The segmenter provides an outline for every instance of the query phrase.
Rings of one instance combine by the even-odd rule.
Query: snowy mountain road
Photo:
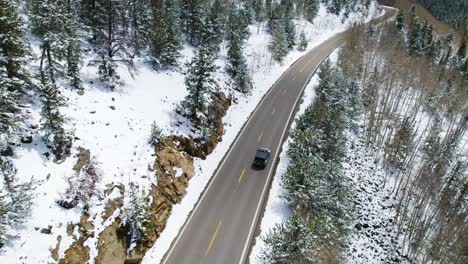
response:
[[[322,61],[345,41],[346,33],[342,33],[333,37],[309,51],[287,70],[263,98],[239,134],[221,163],[191,214],[184,225],[162,262],[166,264],[203,263],[217,264],[242,263],[247,262],[250,247],[267,197],[270,184],[275,171],[278,156],[283,142],[287,137],[287,133],[304,89],[311,77],[315,72]],[[257,170],[251,167],[256,149],[263,147],[271,149],[271,159],[264,170]],[[384,21],[396,13],[392,10],[373,22]]]

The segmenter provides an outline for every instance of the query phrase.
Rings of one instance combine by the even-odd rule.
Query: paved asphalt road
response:
[[[265,96],[242,130],[213,177],[204,193],[162,262],[166,264],[234,264],[247,262],[251,244],[270,184],[275,167],[280,148],[286,136],[298,102],[308,81],[323,60],[338,47],[344,43],[346,34],[339,34],[316,47],[302,57],[287,71],[283,75]],[[270,148],[272,154],[269,162],[265,170],[256,170],[251,167],[256,149],[262,147]],[[383,19],[387,19],[391,12],[387,12]]]

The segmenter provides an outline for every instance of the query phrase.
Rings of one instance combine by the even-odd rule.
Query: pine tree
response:
[[[299,39],[298,50],[301,51],[305,51],[307,49],[308,43],[308,39],[307,41],[306,36],[304,32],[301,32],[300,37],[299,35]]]
[[[284,28],[286,35],[287,42],[288,44],[288,48],[291,49],[296,45],[296,32],[294,22],[293,22],[291,17],[286,17],[283,23],[284,23]]]
[[[422,41],[421,50],[425,52],[427,52],[432,45],[433,39],[433,26],[431,25],[426,21],[423,27],[422,28]]]
[[[401,169],[406,158],[412,148],[413,144],[413,139],[414,135],[413,128],[409,120],[409,118],[405,118],[398,126],[398,128],[391,142],[387,145],[385,150],[386,154],[386,162],[390,165],[397,168]]]
[[[439,59],[441,53],[442,47],[442,43],[440,39],[436,39],[438,40],[432,42],[432,44],[429,48],[427,54],[428,57],[431,58],[433,63],[437,62]]]
[[[466,40],[463,40],[457,52],[457,55],[459,62],[463,62],[467,55],[467,42],[468,40],[464,39]]]
[[[202,31],[204,26],[203,23],[203,0],[182,0],[181,15],[182,30],[186,35],[188,42],[193,46],[197,47],[202,43],[203,31]]]
[[[97,52],[98,71],[101,81],[109,88],[113,90],[121,83],[120,78],[116,71],[117,66],[117,62],[122,63],[128,67],[133,67],[132,55],[130,53],[128,44],[129,40],[127,36],[127,26],[125,22],[128,18],[126,17],[124,4],[122,0],[96,0],[95,5],[95,21],[93,26],[95,33],[95,40],[97,47]]]
[[[310,22],[312,23],[314,19],[317,15],[319,10],[320,5],[318,0],[305,0],[304,3],[304,18]]]
[[[79,75],[77,65],[79,61],[79,42],[76,35],[77,25],[76,19],[71,12],[71,7],[67,6],[65,2],[58,0],[31,0],[31,8],[32,14],[31,19],[32,27],[32,31],[42,39],[41,47],[40,66],[40,71],[49,73],[49,78],[55,81],[57,77],[56,75],[64,73],[62,61],[66,60],[71,63],[68,64],[67,74],[71,76],[73,86],[79,87]]]
[[[423,44],[423,39],[421,27],[418,16],[413,19],[410,35],[409,38],[409,49],[411,54],[413,54],[417,53],[422,50]]]
[[[442,131],[442,121],[441,117],[437,114],[436,115],[429,131],[429,134],[425,140],[423,150],[426,155],[428,159],[435,161],[440,156],[442,151],[442,147],[443,147],[441,143],[440,134]]]
[[[398,32],[402,33],[404,29],[405,23],[405,16],[402,10],[399,10],[399,11],[396,18],[396,25]]]
[[[130,244],[129,251],[136,245],[134,244],[138,242],[145,238],[147,228],[149,224],[150,214],[148,210],[148,206],[145,197],[145,193],[139,189],[137,185],[133,183],[130,183],[129,189],[126,193],[125,201],[126,203],[124,207],[122,219],[122,224],[127,227],[127,235],[130,240],[131,246]]]
[[[314,234],[311,230],[309,224],[304,219],[304,218],[298,215],[293,215],[284,222],[275,226],[263,239],[265,243],[265,250],[260,254],[259,259],[261,263],[308,263],[312,262],[312,256],[315,249],[315,239]]]
[[[249,0],[249,5],[250,7],[253,11],[254,15],[254,19],[258,22],[264,21],[263,20],[265,15],[264,14],[264,7],[263,0]]]
[[[288,53],[289,48],[288,47],[288,42],[286,33],[284,29],[283,25],[279,24],[274,27],[273,32],[272,38],[268,46],[274,60],[281,62]]]
[[[210,8],[210,11],[208,15],[204,20],[202,31],[202,39],[203,45],[209,46],[214,54],[216,54],[219,52],[221,41],[222,43],[223,38],[225,23],[225,10],[220,0],[215,0]]]
[[[39,91],[42,104],[41,117],[41,129],[44,134],[43,140],[51,149],[57,159],[61,159],[63,155],[67,155],[71,147],[72,141],[71,135],[64,129],[65,120],[65,116],[60,113],[60,108],[66,105],[65,99],[61,94],[55,82],[49,77],[50,75],[43,72],[41,74],[41,84],[39,88]]]
[[[217,85],[213,75],[218,68],[214,64],[214,58],[209,47],[203,45],[199,47],[195,56],[190,63],[187,64],[187,70],[185,74],[185,84],[188,91],[188,94],[182,102],[178,111],[179,113],[188,118],[193,122],[195,127],[205,125],[207,118],[207,107],[210,102],[212,93],[215,91]]]
[[[252,84],[251,79],[248,72],[247,62],[244,56],[243,49],[244,51],[244,42],[248,35],[247,26],[242,19],[241,15],[237,12],[233,12],[229,18],[229,24],[227,40],[228,52],[227,50],[228,62],[226,69],[227,73],[233,78],[235,85],[235,89],[240,91],[243,93],[248,93],[252,88]]]
[[[16,142],[19,138],[24,128],[22,121],[25,118],[19,105],[21,101],[22,94],[26,91],[29,86],[29,81],[25,66],[29,59],[29,51],[25,41],[25,33],[22,27],[23,23],[18,13],[18,9],[16,2],[7,0],[0,0],[0,149],[4,149],[8,142]]]
[[[13,225],[17,225],[25,222],[30,214],[35,187],[37,183],[32,179],[29,181],[23,183],[19,183],[16,177],[17,170],[11,161],[3,157],[0,157],[0,249],[4,243],[11,239],[15,238],[17,235],[13,229]]]
[[[155,0],[152,3],[152,22],[150,34],[150,57],[153,64],[157,68],[165,68],[177,66],[177,60],[180,56],[179,51],[181,48],[181,34],[179,26],[178,9],[177,3],[173,1]]]
[[[150,29],[152,25],[151,15],[151,4],[155,1],[149,0],[127,0],[127,7],[129,15],[129,19],[131,35],[131,45],[135,54],[140,55],[142,49],[146,47],[148,42]]]
[[[149,140],[149,144],[154,147],[158,147],[158,145],[162,143],[163,140],[162,131],[156,123],[157,122],[153,122],[151,126],[150,136],[148,142]]]
[[[81,49],[77,41],[72,41],[68,44],[67,49],[66,59],[67,67],[67,75],[73,88],[80,89],[82,88],[82,82],[80,78],[79,72],[80,68],[80,55]]]

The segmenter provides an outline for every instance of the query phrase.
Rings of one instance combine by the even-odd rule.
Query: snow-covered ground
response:
[[[81,208],[66,210],[56,205],[55,201],[61,198],[67,186],[67,178],[74,174],[72,168],[77,161],[78,147],[88,149],[96,160],[102,173],[102,179],[98,188],[104,191],[109,183],[128,185],[131,181],[146,189],[156,181],[154,173],[148,170],[154,163],[153,150],[147,142],[151,124],[155,121],[166,134],[182,132],[175,130],[174,109],[186,94],[183,75],[179,72],[156,72],[143,62],[136,62],[137,71],[132,78],[125,67],[118,69],[124,84],[115,91],[110,91],[102,87],[97,79],[96,66],[84,66],[81,71],[86,93],[80,95],[69,89],[62,89],[63,95],[68,98],[68,106],[63,108],[63,113],[69,118],[68,125],[78,139],[74,143],[71,156],[65,162],[58,164],[53,162],[44,155],[48,150],[41,141],[41,135],[35,132],[33,144],[17,147],[13,161],[18,170],[17,179],[26,180],[32,177],[41,181],[36,190],[37,198],[31,212],[31,218],[24,224],[16,228],[19,238],[4,246],[0,258],[0,263],[44,263],[53,262],[50,249],[56,247],[58,235],[62,236],[59,254],[60,258],[73,241],[67,234],[67,224],[80,222]],[[144,263],[158,263],[167,250],[192,209],[220,161],[230,146],[240,129],[262,97],[286,69],[305,52],[292,51],[280,65],[272,60],[267,48],[270,37],[264,30],[264,24],[249,27],[251,34],[245,49],[254,84],[254,90],[250,96],[240,98],[229,110],[224,120],[226,132],[222,141],[206,160],[195,159],[195,175],[190,183],[182,203],[174,206],[165,230],[144,259]],[[297,32],[304,31],[310,40],[308,49],[312,48],[333,35],[344,30],[351,22],[362,19],[360,15],[352,15],[350,19],[341,24],[341,18],[328,14],[322,6],[314,25],[302,20],[297,22]],[[103,223],[101,217],[106,200],[93,199],[90,211],[90,218],[95,226],[95,238],[85,244],[91,247],[91,263],[96,253],[96,244],[99,233],[110,221]],[[222,69],[216,74],[223,91],[230,92],[223,81],[228,79],[223,69],[225,62],[224,49],[217,63]],[[39,124],[40,108],[32,104],[30,112],[31,124]],[[182,52],[181,66],[193,56],[193,48],[186,47]],[[39,230],[52,226],[51,234],[44,234]],[[377,6],[373,5],[366,20],[373,16]],[[306,101],[312,99],[313,91],[308,88]],[[32,50],[37,54],[37,44]],[[85,55],[85,62],[89,61],[89,56]]]

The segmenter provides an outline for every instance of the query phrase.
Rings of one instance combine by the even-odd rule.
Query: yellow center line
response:
[[[282,93],[283,96],[286,92],[286,91],[285,89]]]
[[[273,115],[276,111],[276,107],[275,107],[272,112]]]
[[[242,171],[238,180],[238,184],[241,182],[246,170],[245,167]]]
[[[205,256],[208,254],[214,242],[220,227],[222,223],[222,221],[219,221],[219,222],[215,231],[210,242],[206,251]]]
[[[263,131],[262,131],[259,136],[258,139],[257,143],[259,143],[261,140],[263,136]]]
[[[298,71],[302,73],[304,69],[305,68],[302,68]]]

